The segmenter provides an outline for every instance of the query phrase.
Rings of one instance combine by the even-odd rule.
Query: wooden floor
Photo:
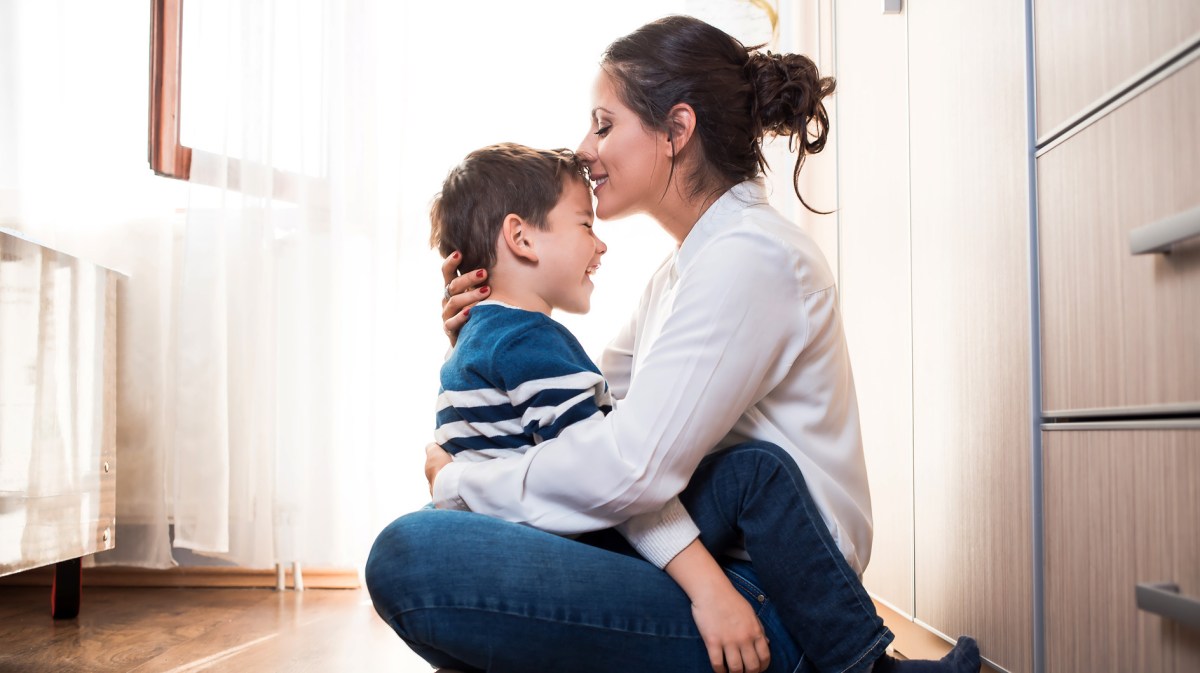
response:
[[[268,589],[123,588],[85,587],[80,615],[74,620],[56,621],[50,618],[48,588],[0,586],[0,672],[43,673],[99,672],[186,673],[205,671],[272,672],[276,671],[325,673],[386,671],[396,673],[431,673],[432,668],[412,653],[376,615],[364,590],[319,590],[278,592]]]
[[[84,672],[185,673],[208,671],[326,673],[355,672],[432,673],[431,667],[410,651],[374,612],[364,589],[313,589],[301,592],[256,588],[145,588],[84,586],[81,614],[74,620],[54,621],[49,613],[49,588],[45,586],[0,586],[0,673],[80,673]],[[880,614],[896,633],[896,654],[902,658],[940,658],[951,646],[878,603]]]

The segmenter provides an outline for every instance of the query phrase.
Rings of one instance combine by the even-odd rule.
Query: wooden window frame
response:
[[[181,87],[183,0],[151,0],[151,38],[148,154],[151,169],[159,176],[192,182],[193,148],[181,145]],[[327,179],[273,168],[270,193],[258,195],[289,203],[304,203],[307,207],[328,210],[330,189]],[[242,173],[245,168],[242,161],[233,157],[222,157],[226,167],[220,183],[207,182],[211,178],[200,174],[196,182],[242,192]]]
[[[183,0],[152,0],[151,31],[149,119],[149,162],[153,171],[160,176],[184,180],[190,179],[192,149],[180,143],[180,98]]]

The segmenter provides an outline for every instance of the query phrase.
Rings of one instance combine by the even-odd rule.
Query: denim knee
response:
[[[773,443],[760,440],[750,440],[726,448],[707,457],[706,461],[713,460],[734,461],[738,463],[765,464],[772,467],[782,467],[788,470],[794,469],[798,473],[799,469],[793,457],[783,448]]]
[[[399,576],[423,567],[416,558],[422,548],[428,548],[428,538],[432,532],[432,522],[427,522],[428,512],[421,510],[397,518],[381,531],[373,544],[367,560],[364,572],[366,586],[376,609],[384,619],[390,621],[397,611],[398,603],[404,587],[409,585],[411,579]]]

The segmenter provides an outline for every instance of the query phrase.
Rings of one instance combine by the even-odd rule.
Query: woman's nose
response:
[[[591,163],[596,159],[595,148],[595,137],[593,133],[587,132],[576,150],[576,156],[586,165]]]

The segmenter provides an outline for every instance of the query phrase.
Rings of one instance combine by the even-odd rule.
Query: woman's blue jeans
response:
[[[366,581],[377,612],[411,648],[433,665],[467,671],[516,671],[701,673],[712,670],[685,594],[666,573],[638,557],[613,531],[601,531],[572,540],[474,513],[426,509],[400,517],[379,534],[366,565]],[[749,442],[707,456],[680,498],[701,530],[701,541],[718,557],[732,583],[755,609],[771,643],[771,672],[816,671],[868,671],[892,639],[861,584],[832,539],[793,459],[773,443]],[[754,564],[721,556],[721,551],[743,541]]]

